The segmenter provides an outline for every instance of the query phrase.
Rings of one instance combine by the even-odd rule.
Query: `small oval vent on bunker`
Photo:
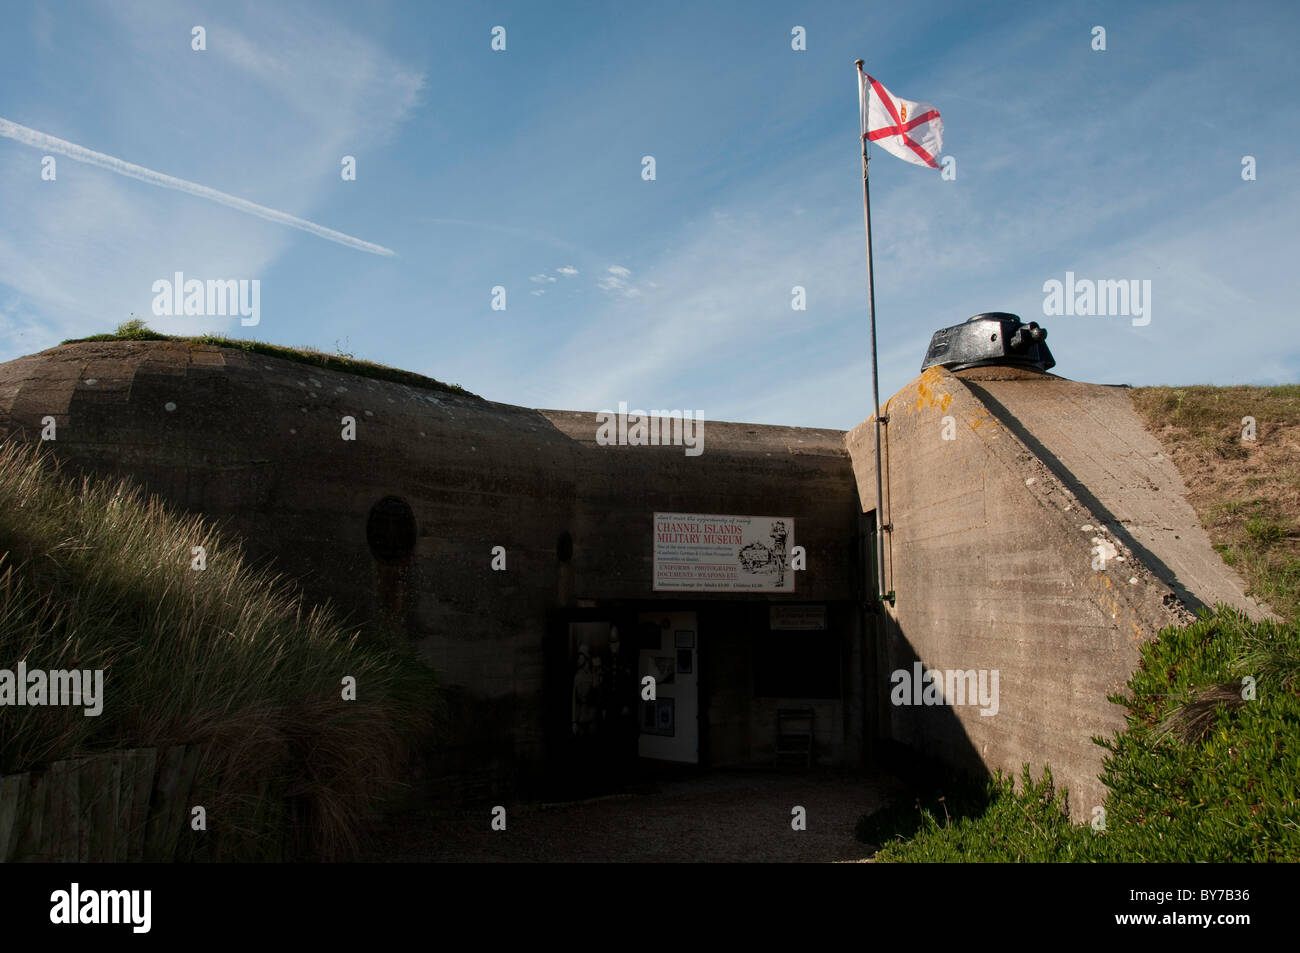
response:
[[[405,500],[394,496],[386,496],[373,505],[367,521],[366,534],[369,547],[376,559],[384,563],[396,563],[405,560],[413,551],[417,535],[417,528],[413,512]]]

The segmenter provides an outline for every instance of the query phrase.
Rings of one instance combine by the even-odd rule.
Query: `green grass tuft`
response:
[[[412,756],[434,729],[439,693],[434,673],[413,657],[366,641],[340,624],[329,607],[310,607],[279,578],[246,567],[238,547],[201,518],[179,515],[126,481],[64,481],[38,446],[0,442],[0,667],[105,670],[103,714],[89,718],[77,707],[0,707],[0,774],[22,772],[43,764],[103,751],[188,743],[207,744],[212,751],[197,782],[226,857],[263,857],[287,836],[293,854],[329,858],[354,856],[368,818],[402,783]],[[282,790],[292,805],[291,820],[258,826],[267,790]],[[343,676],[356,678],[357,700],[342,700]],[[206,549],[206,569],[191,569],[195,545]]]
[[[1249,517],[1244,526],[1245,532],[1258,548],[1265,549],[1277,543],[1286,535],[1284,529],[1280,524],[1260,515]]]
[[[383,380],[418,388],[480,399],[476,395],[457,385],[444,383],[415,373],[356,358],[349,354],[332,354],[307,346],[298,348],[208,334],[190,337],[166,335],[148,328],[141,319],[133,319],[118,326],[117,331],[62,341],[62,345],[92,342],[131,341],[169,341],[232,348],[252,353],[378,380]]]

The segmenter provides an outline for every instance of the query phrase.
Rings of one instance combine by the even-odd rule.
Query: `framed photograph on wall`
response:
[[[672,657],[657,656],[654,658],[655,666],[655,677],[657,685],[670,685],[674,683],[674,661]]]
[[[642,711],[642,733],[670,737],[675,735],[675,699],[670,697],[649,701],[644,701]]]
[[[657,711],[657,717],[656,734],[668,736],[675,736],[675,698],[661,698],[656,701]]]

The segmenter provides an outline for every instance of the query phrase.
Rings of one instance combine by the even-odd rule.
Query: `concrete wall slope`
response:
[[[1186,605],[1193,609],[1221,602],[1237,606],[1258,620],[1273,615],[1246,594],[1240,577],[1220,559],[1186,496],[1187,490],[1175,466],[1135,412],[1128,388],[1075,382],[1048,375],[1003,368],[979,368],[955,373],[995,417],[1025,443],[1080,500]]]
[[[887,535],[886,576],[898,599],[887,611],[878,668],[883,734],[954,764],[985,769],[1053,766],[1057,779],[1070,787],[1073,816],[1084,819],[1105,793],[1097,777],[1104,752],[1089,739],[1123,727],[1123,709],[1106,701],[1108,693],[1121,691],[1138,660],[1138,646],[1165,625],[1190,617],[1169,588],[1119,536],[1100,529],[1113,512],[1092,505],[1076,480],[1063,480],[1029,430],[997,413],[974,392],[981,382],[965,382],[941,368],[930,368],[887,402],[885,509],[894,531]],[[893,672],[910,670],[917,660],[927,669],[971,671],[998,672],[997,713],[982,714],[979,704],[893,705]],[[849,433],[847,440],[864,506],[874,506],[874,423],[868,420]],[[1061,432],[1087,428],[1086,416],[1055,423]],[[1115,547],[1104,568],[1093,568],[1096,555]],[[1091,442],[1105,444],[1104,435],[1090,433]]]

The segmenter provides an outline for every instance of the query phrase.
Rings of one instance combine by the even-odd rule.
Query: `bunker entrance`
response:
[[[863,756],[862,640],[856,604],[839,602],[798,604],[757,600],[635,604],[616,607],[560,610],[550,616],[546,650],[547,774],[551,795],[568,799],[616,790],[634,781],[703,768],[784,767],[804,769],[858,764]]]

